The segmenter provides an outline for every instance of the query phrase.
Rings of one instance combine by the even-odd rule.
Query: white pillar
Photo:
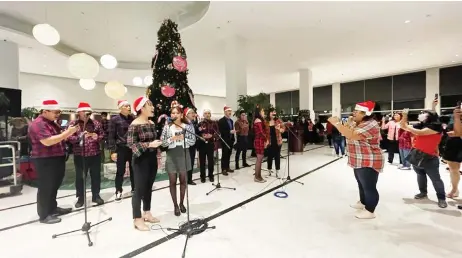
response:
[[[232,38],[227,39],[225,43],[225,65],[226,87],[226,103],[223,104],[229,106],[234,110],[237,110],[238,108],[237,102],[239,95],[247,95],[247,72],[245,44],[245,40],[237,36]]]
[[[18,44],[4,40],[0,41],[0,87],[4,88],[19,89],[19,53]]]
[[[435,94],[438,94],[439,99],[437,100],[440,101],[440,97],[439,92],[440,92],[439,79],[439,68],[432,68],[426,70],[426,92],[425,105],[425,109],[432,109],[432,104],[435,98]],[[440,104],[438,104],[436,108],[436,112],[440,115]]]
[[[315,114],[313,108],[313,93],[312,74],[311,70],[307,69],[300,69],[299,72],[299,94],[300,110],[306,110],[306,109],[310,110],[310,116],[313,120],[315,118]]]
[[[340,83],[334,83],[332,86],[332,116],[335,116],[340,117],[341,115],[341,96]]]
[[[274,107],[276,107],[275,97],[275,93],[270,93],[270,104]]]

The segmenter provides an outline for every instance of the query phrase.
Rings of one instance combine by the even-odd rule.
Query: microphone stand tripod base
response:
[[[291,177],[289,176],[285,178],[283,178],[281,179],[285,182],[284,183],[288,181],[290,182],[294,182],[298,183],[302,185],[304,185],[304,183],[302,182],[291,179]]]
[[[205,194],[208,195],[213,192],[222,189],[236,190],[236,188],[226,187],[222,187],[220,183],[216,183],[218,184],[211,184],[216,187],[207,193]]]

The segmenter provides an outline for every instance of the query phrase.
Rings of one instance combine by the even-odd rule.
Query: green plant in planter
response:
[[[242,111],[246,112],[248,120],[250,125],[252,125],[254,111],[257,104],[259,105],[267,111],[268,109],[273,108],[273,107],[270,102],[270,96],[267,94],[262,92],[257,95],[253,96],[245,95],[240,95],[238,99],[238,108],[235,112],[234,115],[235,117],[239,117],[239,113]],[[276,112],[281,115],[281,110],[276,108]]]
[[[23,108],[21,114],[22,112],[22,116],[28,118],[26,119],[32,120],[35,116],[35,115],[39,113],[39,112],[36,108],[32,107],[25,107],[27,108]]]

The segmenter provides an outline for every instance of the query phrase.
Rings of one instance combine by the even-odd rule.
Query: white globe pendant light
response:
[[[134,77],[133,80],[133,85],[136,86],[141,86],[143,82],[143,79],[140,77]]]
[[[79,82],[80,86],[85,90],[93,90],[95,87],[96,86],[96,82],[92,79],[80,79]]]
[[[104,54],[106,55],[101,56],[100,61],[101,64],[104,68],[109,69],[113,69],[118,66],[116,65],[118,64],[117,59],[113,56],[108,54]]]
[[[99,63],[91,56],[87,54],[83,53],[79,53],[71,56],[68,60],[68,68],[71,74],[76,77],[80,79],[92,79],[96,77],[98,75],[99,71]]]
[[[144,79],[144,83],[146,86],[150,86],[153,82],[153,77],[149,75],[150,76],[146,76]]]
[[[33,35],[37,41],[44,45],[51,46],[58,44],[60,40],[60,35],[58,31],[53,27],[49,24],[38,24],[34,26],[32,31]]]
[[[128,89],[125,85],[125,95],[128,91]]]
[[[125,86],[121,83],[117,81],[109,81],[105,86],[105,92],[107,96],[113,99],[117,99],[116,100],[121,98],[125,95],[126,91],[125,90]]]

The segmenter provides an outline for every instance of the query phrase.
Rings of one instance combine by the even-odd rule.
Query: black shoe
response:
[[[233,170],[228,168],[227,171],[227,172],[232,173],[235,171]]]
[[[414,197],[414,199],[426,199],[428,197],[426,193],[418,193],[420,194],[416,194]]]
[[[235,164],[235,170],[239,170],[240,169],[239,164]]]
[[[174,213],[175,216],[180,216],[181,215],[180,210],[178,206],[175,206]]]
[[[104,200],[99,196],[95,196],[92,198],[92,202],[95,203],[97,204],[95,205],[102,205],[104,204]]]
[[[71,211],[72,213],[72,208],[63,208],[57,207],[53,213],[52,212],[52,216],[59,216],[69,214]]]
[[[227,170],[223,170],[222,173],[222,175],[227,176],[229,175]]]
[[[243,166],[245,168],[249,167],[251,166],[246,163],[244,163]]]
[[[457,205],[457,208],[462,210],[462,205]]]
[[[196,185],[196,183],[195,182],[191,180],[192,181],[188,181],[188,184],[191,185]]]
[[[75,208],[80,208],[84,205],[84,201],[83,197],[79,197],[75,205]]]
[[[201,183],[205,183],[206,181],[206,179],[205,178],[201,178]]]
[[[439,199],[438,202],[438,206],[441,208],[447,208],[447,206],[448,206],[446,201],[442,199]]]
[[[209,176],[209,180],[210,182],[214,182],[214,176]]]
[[[179,205],[181,213],[186,213],[187,211],[185,206],[181,203],[180,202],[180,207]]]
[[[42,219],[41,218],[40,223],[49,224],[53,224],[60,223],[61,221],[61,219],[55,216],[48,216],[44,219]]]

